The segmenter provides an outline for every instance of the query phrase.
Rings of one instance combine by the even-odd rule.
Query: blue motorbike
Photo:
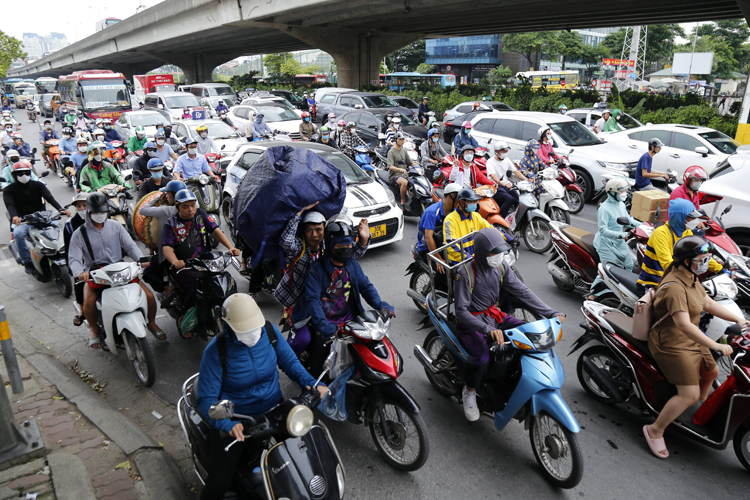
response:
[[[531,445],[536,459],[548,479],[559,488],[573,488],[579,484],[583,473],[583,457],[577,439],[581,427],[559,391],[566,377],[561,363],[553,348],[562,336],[562,324],[557,318],[534,321],[505,331],[506,341],[502,346],[490,341],[490,365],[481,385],[477,390],[477,403],[481,414],[494,419],[495,427],[501,432],[513,418],[524,423],[524,428],[529,430]],[[432,289],[425,299],[428,315],[424,323],[431,322],[435,329],[428,334],[422,346],[414,346],[414,354],[423,366],[430,382],[439,393],[461,400],[464,384],[464,372],[469,356],[456,335],[458,326],[454,313],[452,290],[452,276],[464,262],[451,266],[445,265],[449,285],[447,293]],[[446,249],[448,245],[428,254],[434,260],[437,253]]]

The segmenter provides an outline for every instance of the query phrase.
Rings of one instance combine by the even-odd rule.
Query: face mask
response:
[[[11,134],[12,132],[12,128],[6,128],[5,130],[7,134]]]
[[[152,172],[152,177],[155,179],[161,179],[163,176],[163,171],[158,171],[156,172]]]
[[[700,219],[694,219],[686,222],[686,228],[691,230],[692,231],[693,231],[697,228],[700,223]]]
[[[157,129],[155,130],[159,131],[163,131],[163,127],[157,127]]]
[[[18,176],[17,179],[20,183],[25,184],[30,180],[30,175],[20,175],[22,176]]]
[[[165,140],[161,139],[160,139],[156,141],[159,146],[163,146],[165,144]]]
[[[628,193],[626,192],[621,192],[623,193],[619,193],[619,197],[621,201],[625,202],[626,201],[628,197]]]
[[[470,204],[466,205],[466,211],[469,212],[475,212],[478,208],[478,204],[474,203],[475,204]]]
[[[62,138],[66,140],[70,139],[71,136],[68,134],[63,134]]]
[[[147,154],[148,156],[152,158],[156,156],[156,152],[152,151],[148,151]]]
[[[105,130],[110,130],[111,128],[111,126],[105,126],[105,128],[104,126]]]
[[[546,135],[547,139],[550,140],[551,140],[551,133],[548,132]]]
[[[139,139],[143,139],[145,135],[145,134],[137,132],[136,135],[137,138]]]
[[[465,129],[464,134],[468,136],[471,135],[471,130],[466,130]]]
[[[90,214],[91,219],[96,223],[100,224],[104,223],[107,219],[108,215],[109,214],[105,212],[103,213],[94,213]]]
[[[78,216],[83,219],[85,220],[85,218],[87,210],[84,208],[85,209],[77,210],[77,212]]]
[[[251,331],[242,333],[234,332],[240,342],[249,347],[254,347],[260,339],[262,332],[262,327]]]
[[[309,122],[310,120],[311,119],[307,117],[305,118],[304,119],[305,122]]]
[[[81,146],[83,147],[78,147],[78,151],[81,153],[86,153],[87,149],[85,146]]]
[[[463,155],[463,159],[468,162],[470,162],[474,159],[474,155],[469,153]]]
[[[205,139],[207,137],[207,133],[205,132],[203,133],[202,134],[201,132],[200,137]]]
[[[197,148],[190,148],[189,147],[188,152],[190,156],[195,156],[197,153]]]
[[[323,135],[322,138],[323,140],[327,140],[329,139],[329,135]]]
[[[497,268],[501,266],[503,262],[504,258],[503,254],[498,254],[496,255],[487,257],[487,262],[489,266],[493,268]]]
[[[350,134],[355,135],[356,133],[356,128],[352,128],[351,130],[350,128]]]
[[[47,130],[51,130],[52,129],[51,125],[45,125],[45,129]]]
[[[565,110],[564,108],[562,111],[561,109],[561,114],[565,115],[567,112],[566,108]]]
[[[344,248],[334,248],[332,251],[332,257],[337,261],[345,264],[352,258],[353,252],[352,248],[342,247]]]
[[[698,269],[694,269],[690,268],[692,272],[696,275],[700,275],[706,273],[708,270],[710,258],[709,254],[703,258],[699,261],[696,259],[694,259],[690,262],[698,264]]]
[[[702,185],[703,182],[699,181],[695,181],[690,183],[690,189],[693,191],[698,191]]]
[[[337,126],[337,130],[340,132],[341,131],[343,131],[344,127],[342,126]]]
[[[93,157],[95,161],[100,162],[102,161],[102,155],[98,154],[99,155],[94,155],[94,157]]]
[[[507,157],[507,153],[500,153],[499,156],[500,159],[502,160],[506,158]]]
[[[100,142],[104,142],[104,136],[97,136],[95,139]]]
[[[437,143],[439,139],[439,138],[431,138],[432,142]]]

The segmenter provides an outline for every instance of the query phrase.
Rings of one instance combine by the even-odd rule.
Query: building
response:
[[[23,33],[22,40],[23,46],[28,55],[28,59],[40,59],[45,54],[51,53],[70,45],[64,33],[53,33],[49,35],[43,36],[33,33]]]

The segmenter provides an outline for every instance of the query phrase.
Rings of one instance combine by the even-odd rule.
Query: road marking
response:
[[[574,215],[570,215],[571,219],[574,219],[583,222],[589,223],[594,225],[598,225],[598,223],[597,221]]]

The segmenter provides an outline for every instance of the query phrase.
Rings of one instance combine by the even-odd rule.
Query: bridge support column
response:
[[[181,68],[185,76],[185,80],[186,84],[190,84],[212,82],[212,74],[214,69],[219,65],[227,61],[227,57],[213,54],[191,54],[185,53],[175,54],[161,54],[152,54],[166,63],[177,65]]]
[[[370,84],[379,85],[380,63],[386,55],[423,37],[419,34],[386,33],[374,31],[358,31],[342,29],[297,26],[290,26],[283,29],[286,33],[330,54],[336,62],[338,82],[338,87],[358,88]]]

